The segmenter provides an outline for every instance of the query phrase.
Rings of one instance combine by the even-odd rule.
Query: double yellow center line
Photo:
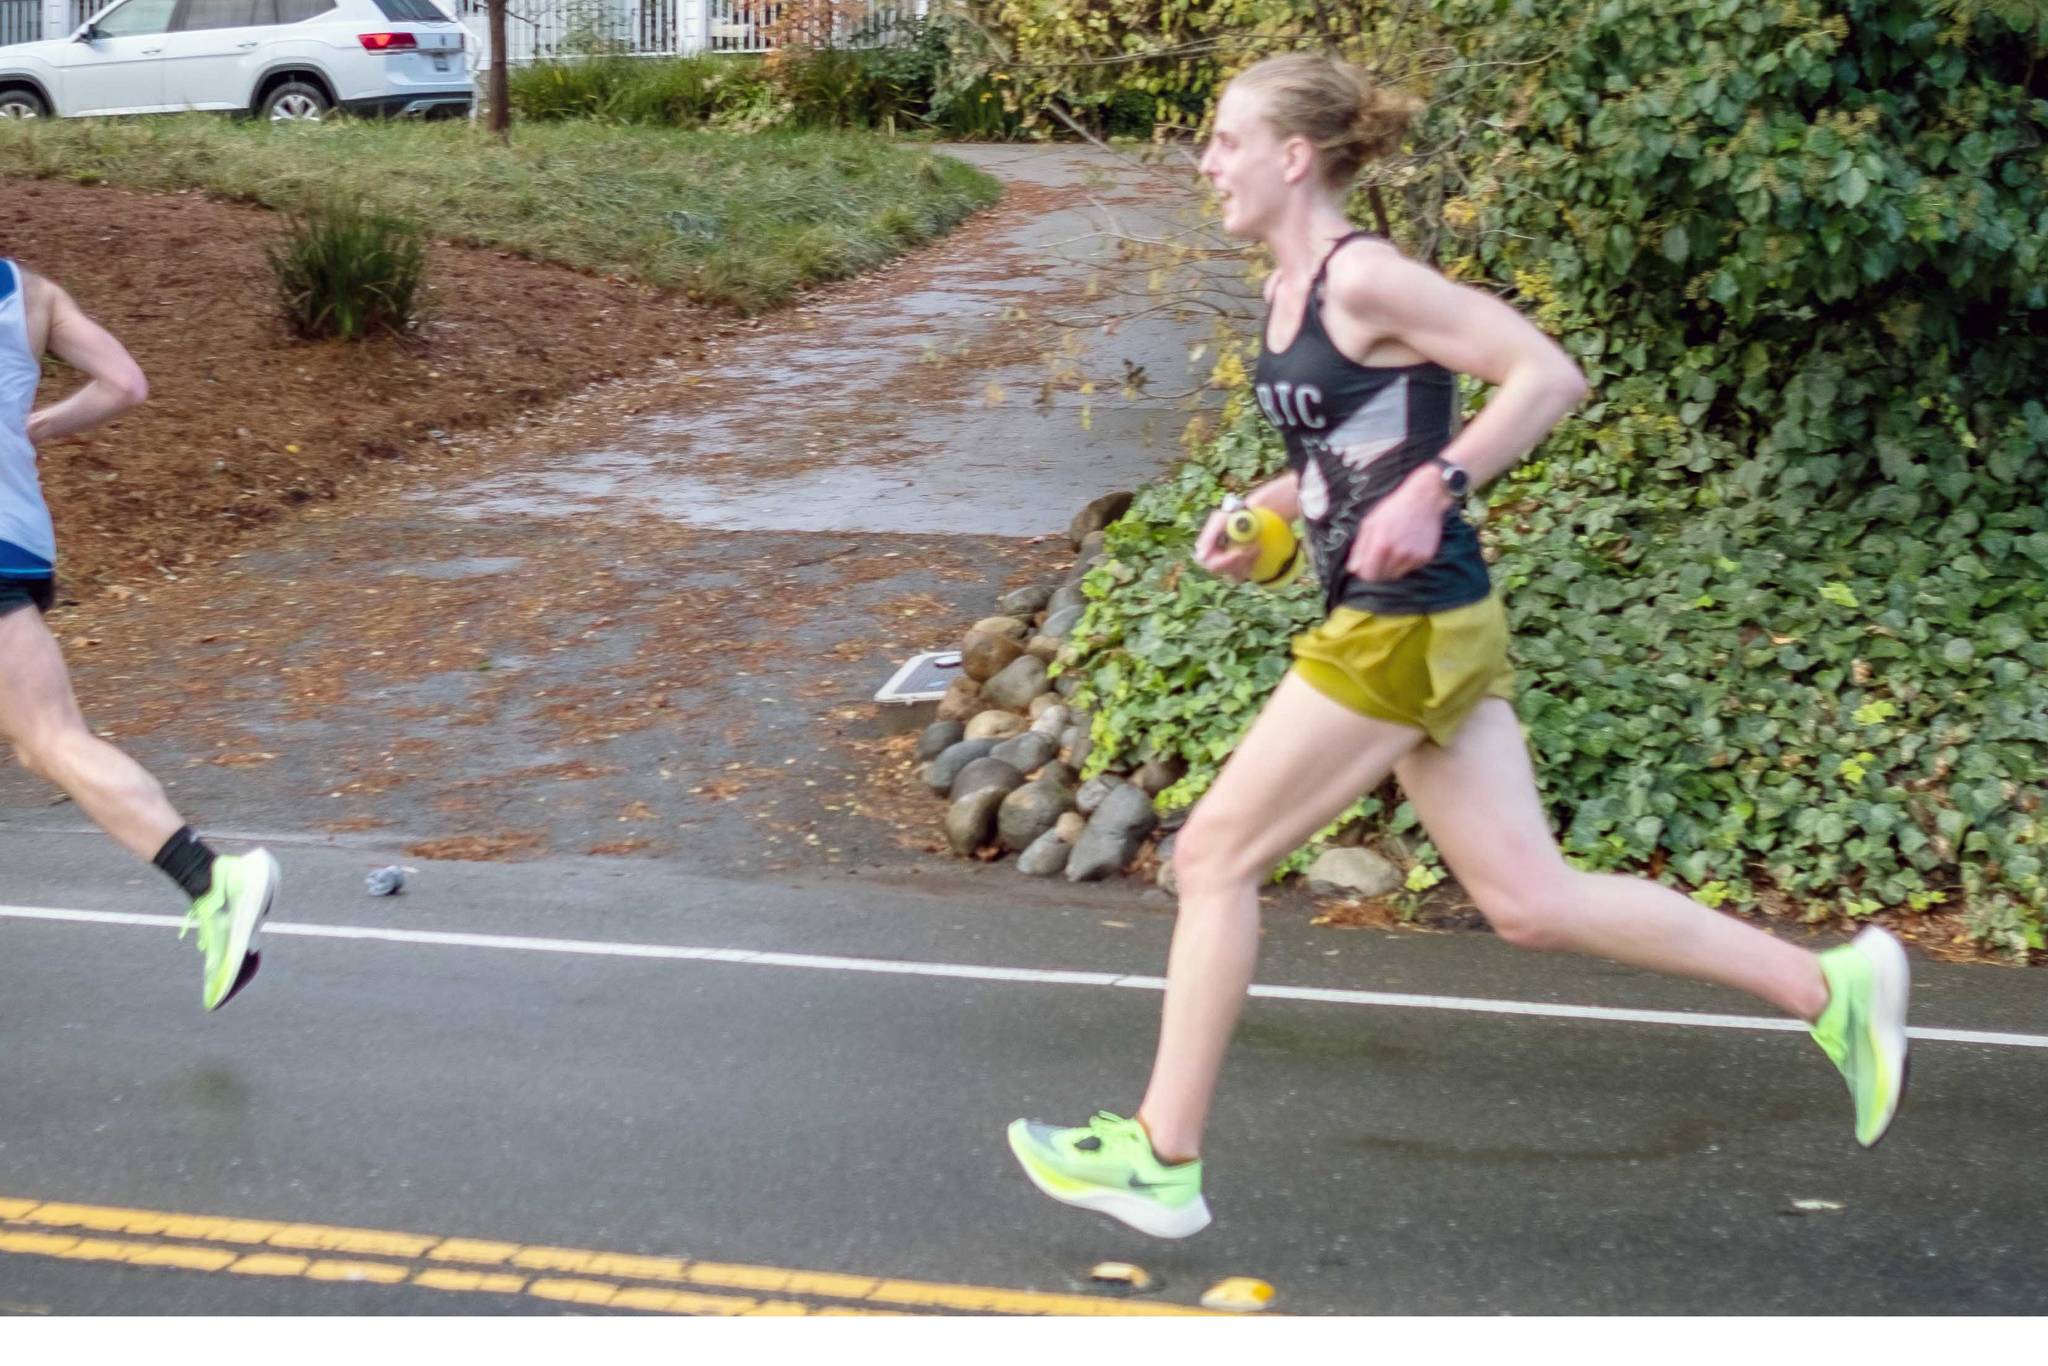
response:
[[[415,1287],[428,1290],[529,1296],[574,1305],[663,1313],[724,1316],[859,1315],[947,1312],[1007,1315],[1182,1315],[1201,1311],[1161,1303],[629,1254],[344,1227],[153,1211],[0,1197],[0,1253],[212,1273]]]

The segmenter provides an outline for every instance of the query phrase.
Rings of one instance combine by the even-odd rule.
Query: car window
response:
[[[100,34],[110,37],[151,35],[167,32],[178,0],[128,0],[124,4],[100,17],[93,25]]]
[[[393,22],[446,22],[450,16],[430,0],[375,0],[376,5],[386,18]]]
[[[276,0],[277,18],[273,21],[280,24],[295,24],[330,12],[336,8],[335,0]]]
[[[254,16],[258,0],[186,0],[177,25],[178,31],[191,31],[246,27],[256,22]]]

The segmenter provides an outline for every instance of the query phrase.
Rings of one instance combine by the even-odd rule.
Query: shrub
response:
[[[405,218],[337,199],[293,216],[282,238],[267,254],[287,323],[301,338],[358,340],[378,331],[401,332],[415,319],[424,274],[425,240],[422,228]]]
[[[590,119],[681,127],[715,126],[736,131],[830,128],[875,129],[892,133],[926,126],[953,137],[997,138],[1015,135],[1020,123],[995,94],[997,86],[984,76],[963,84],[953,76],[952,48],[961,31],[942,14],[926,20],[895,23],[885,31],[856,27],[845,32],[845,45],[790,48],[767,59],[737,54],[666,59],[625,57],[603,54],[530,64],[510,72],[510,100],[517,116],[531,120]]]

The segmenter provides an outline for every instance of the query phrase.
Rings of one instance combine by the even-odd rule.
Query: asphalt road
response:
[[[1519,954],[1489,937],[1319,931],[1276,911],[1259,978],[1274,986],[1419,999],[1258,999],[1248,1010],[1211,1135],[1208,1186],[1218,1222],[1194,1241],[1165,1245],[1042,1200],[1012,1168],[1001,1129],[1017,1113],[1061,1119],[1134,1103],[1149,1059],[1169,917],[1104,893],[989,878],[718,880],[603,859],[421,866],[405,896],[372,900],[360,888],[374,848],[281,845],[287,881],[256,984],[216,1016],[197,1009],[197,953],[174,939],[171,889],[97,837],[0,831],[0,1096],[0,1311],[61,1313],[755,1311],[1020,1312],[1187,1305],[1224,1275],[1261,1276],[1296,1313],[2039,1313],[2048,1307],[2048,1161],[2041,1144],[2048,1010],[2030,973],[1917,961],[1916,1027],[2000,1035],[1980,1042],[1921,1039],[1907,1108],[1880,1150],[1857,1150],[1840,1081],[1799,1032],[1498,1012],[1498,1001],[1760,1017],[1730,993],[1580,960]],[[1137,1261],[1162,1283],[1148,1297],[1116,1300],[1086,1275],[1102,1259]]]

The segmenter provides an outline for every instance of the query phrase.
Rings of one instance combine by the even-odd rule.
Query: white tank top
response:
[[[39,485],[35,451],[27,438],[27,424],[41,376],[40,359],[30,348],[27,323],[25,274],[14,261],[0,257],[0,576],[48,576],[54,568],[55,544],[52,522]]]

